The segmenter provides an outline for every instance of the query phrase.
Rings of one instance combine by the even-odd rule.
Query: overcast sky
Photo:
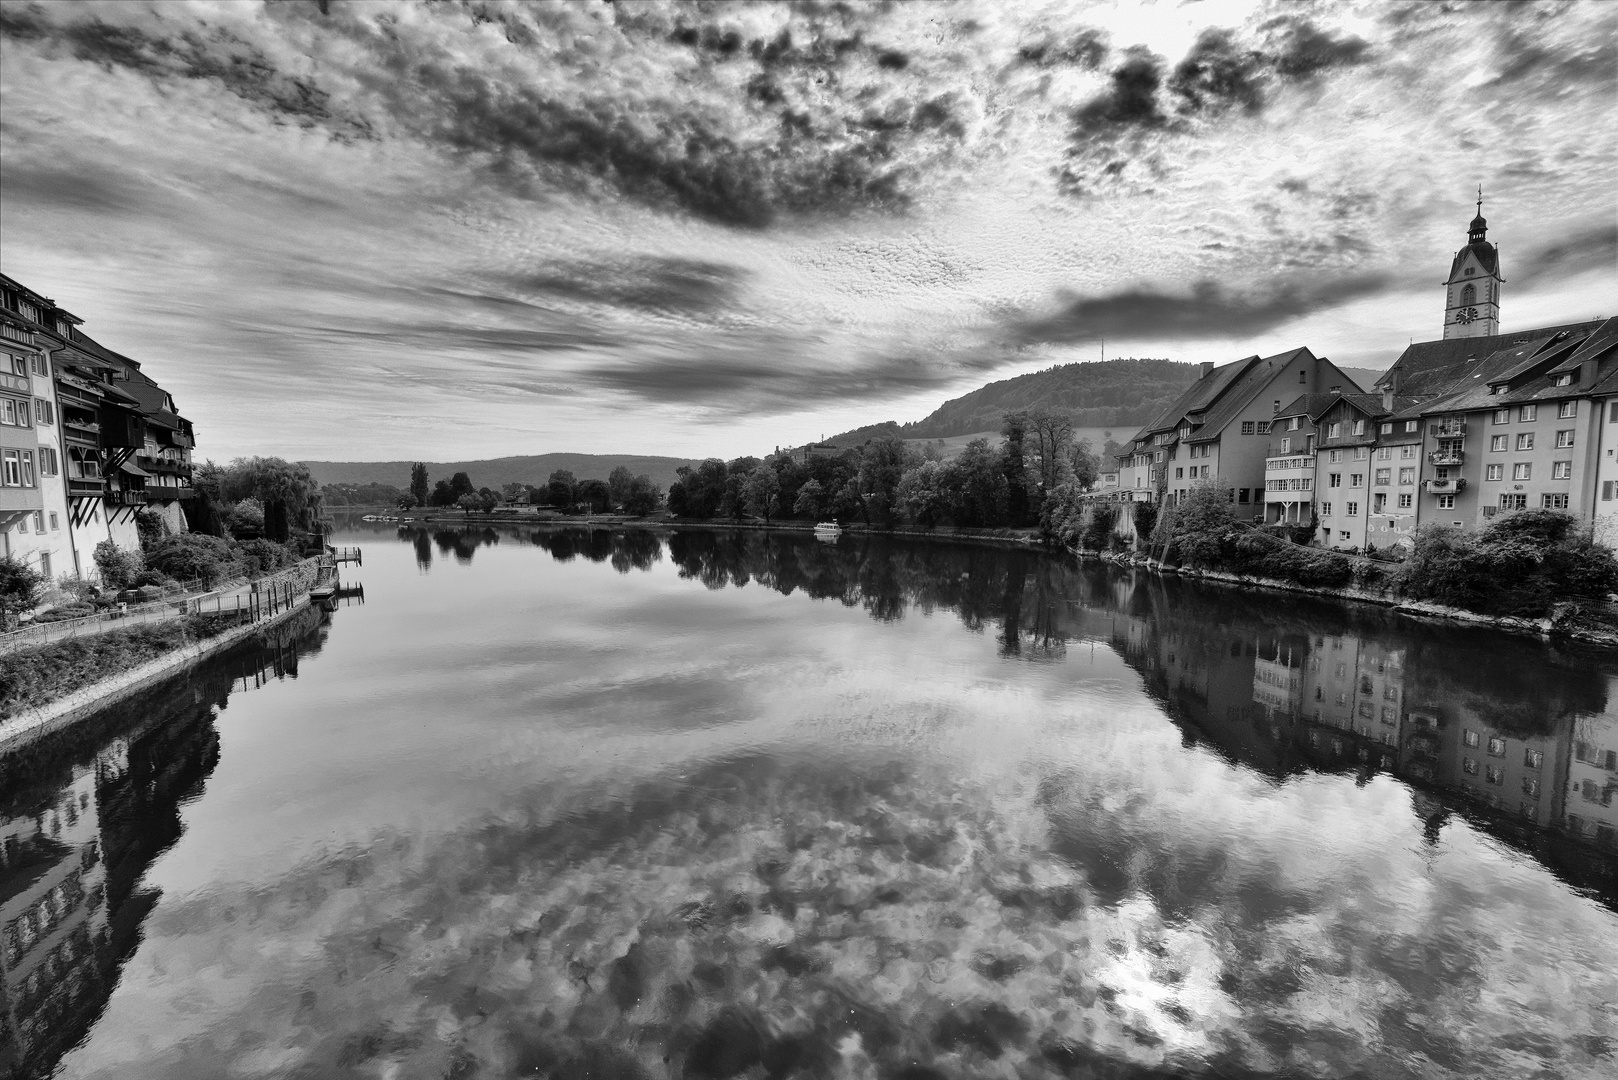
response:
[[[1618,313],[1618,184],[1613,132],[1618,4],[1007,3],[737,5],[276,2],[32,4],[0,0],[0,251],[5,271],[79,315],[98,340],[141,361],[199,426],[200,456],[441,460],[561,450],[736,456],[884,419],[911,420],[987,380],[1101,354],[1221,361],[1303,345],[1345,364],[1385,367],[1408,341],[1441,337],[1442,282],[1483,185],[1491,239],[1502,244],[1504,329]]]

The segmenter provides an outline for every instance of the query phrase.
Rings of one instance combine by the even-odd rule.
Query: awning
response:
[[[131,461],[125,461],[120,467],[121,471],[128,473],[135,476],[146,477],[150,477],[151,474],[142,469]]]

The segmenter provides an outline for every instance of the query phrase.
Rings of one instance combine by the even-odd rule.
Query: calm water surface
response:
[[[364,547],[364,602],[300,619],[266,648],[243,649],[0,766],[0,1075],[112,1078],[327,1077],[1004,1077],[1263,1076],[1612,1077],[1618,1066],[1618,657],[1290,598],[1134,576],[1019,551],[782,535],[568,530],[360,531],[335,540]]]

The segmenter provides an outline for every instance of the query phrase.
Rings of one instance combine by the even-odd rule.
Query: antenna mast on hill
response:
[[[1103,336],[1100,342],[1100,358],[1103,363],[1105,359],[1105,340]]]

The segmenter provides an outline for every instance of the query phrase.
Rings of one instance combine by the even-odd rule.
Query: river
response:
[[[1307,598],[1155,577],[1018,549],[788,533],[484,528],[417,530],[352,522],[333,542],[364,549],[344,581],[363,584],[332,613],[304,612],[266,647],[243,647],[0,764],[0,1075],[182,1080],[220,1077],[1133,1077],[1137,1076],[1610,1077],[1618,1064],[1618,656]]]

